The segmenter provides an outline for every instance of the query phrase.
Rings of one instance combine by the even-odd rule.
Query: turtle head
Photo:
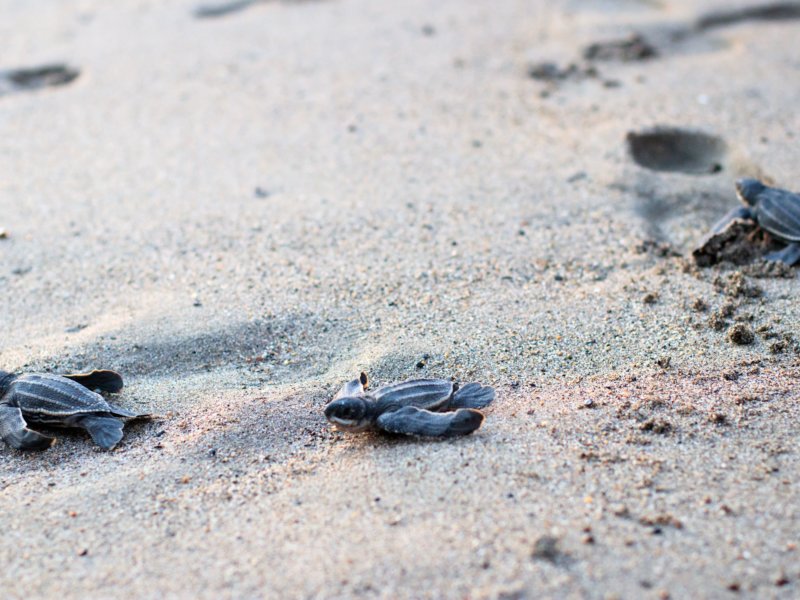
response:
[[[370,413],[368,401],[363,397],[342,397],[331,402],[325,409],[325,417],[341,431],[357,432],[365,430],[370,426],[372,421]]]
[[[759,194],[767,188],[763,183],[756,179],[750,178],[744,178],[736,181],[735,184],[737,195],[742,202],[749,206],[754,206],[757,204]]]
[[[333,398],[334,401],[340,398],[349,397],[362,396],[364,395],[364,391],[368,386],[368,377],[365,372],[361,372],[359,377],[344,384]]]
[[[8,386],[14,378],[14,374],[1,370],[0,371],[0,397],[4,394]]]

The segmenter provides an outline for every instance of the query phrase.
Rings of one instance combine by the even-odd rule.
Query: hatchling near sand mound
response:
[[[29,424],[53,427],[85,428],[97,444],[107,450],[113,449],[123,436],[124,420],[149,418],[112,405],[94,389],[112,393],[119,392],[123,386],[122,377],[114,371],[96,370],[89,373],[64,375],[46,374],[16,374],[0,371],[0,438],[13,448],[24,450],[43,450],[48,448],[57,440],[28,429]]]
[[[738,180],[735,185],[738,198],[745,205],[732,210],[715,225],[711,233],[693,253],[698,264],[715,262],[714,257],[720,250],[719,246],[738,236],[733,229],[743,222],[753,222],[777,240],[786,244],[783,249],[766,254],[764,258],[769,261],[782,262],[790,266],[800,263],[800,195],[786,190],[770,187],[755,179],[748,178]]]
[[[485,416],[478,409],[486,407],[495,399],[494,389],[474,382],[461,387],[452,381],[432,379],[411,380],[401,383],[382,387],[367,393],[368,379],[366,373],[361,373],[359,378],[345,383],[325,409],[325,416],[339,431],[358,432],[373,428],[391,433],[427,437],[450,437],[470,434],[481,426]]]

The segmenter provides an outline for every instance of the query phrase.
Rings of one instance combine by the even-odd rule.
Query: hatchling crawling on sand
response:
[[[722,232],[737,220],[754,221],[758,226],[778,240],[788,244],[783,249],[767,254],[764,258],[769,261],[779,261],[791,266],[800,261],[800,195],[786,190],[770,187],[755,179],[747,178],[738,180],[735,184],[738,198],[745,205],[732,210],[714,226],[711,236],[701,245],[700,250],[716,235]]]
[[[124,420],[147,418],[149,415],[140,415],[109,404],[96,390],[114,393],[119,392],[123,386],[122,377],[114,371],[96,370],[89,373],[64,375],[46,374],[16,374],[0,371],[0,438],[14,448],[24,450],[45,450],[55,442],[55,438],[49,437],[28,429],[28,424],[56,427],[70,427],[86,429],[97,444],[108,451],[122,439]]]
[[[366,373],[361,373],[359,378],[345,383],[325,409],[325,416],[339,431],[358,432],[371,428],[376,428],[390,433],[429,437],[448,437],[470,434],[481,426],[485,416],[477,409],[486,407],[494,400],[495,394],[493,388],[470,382],[462,387],[452,381],[432,379],[412,380],[379,388],[367,393],[368,379]]]

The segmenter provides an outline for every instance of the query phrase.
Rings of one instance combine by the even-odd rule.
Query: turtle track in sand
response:
[[[341,320],[325,318],[318,315],[302,313],[265,317],[222,328],[215,328],[176,337],[163,334],[138,339],[131,343],[131,334],[118,334],[118,339],[129,339],[127,343],[115,342],[109,344],[101,339],[79,348],[59,361],[60,365],[75,365],[88,364],[90,357],[102,353],[104,364],[110,364],[127,375],[167,375],[179,373],[209,371],[229,366],[243,367],[258,370],[277,368],[289,378],[318,369],[320,365],[324,365],[336,351],[338,340],[346,339]],[[324,348],[322,357],[317,351],[304,352],[299,348]]]
[[[48,87],[58,87],[70,84],[80,76],[80,70],[63,64],[56,63],[35,67],[10,70],[0,72],[0,96],[15,92],[32,91]]]

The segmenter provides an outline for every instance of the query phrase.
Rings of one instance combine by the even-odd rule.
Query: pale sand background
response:
[[[266,2],[218,19],[196,19],[192,1],[0,1],[1,70],[64,61],[82,72],[71,86],[0,96],[0,225],[10,236],[0,242],[0,361],[4,369],[63,371],[102,367],[120,369],[129,384],[118,403],[164,415],[157,423],[131,426],[117,451],[102,454],[82,435],[68,433],[46,454],[22,454],[0,447],[0,588],[4,597],[106,597],[657,598],[735,597],[800,596],[800,522],[797,357],[792,347],[774,356],[762,335],[753,346],[735,347],[690,306],[699,296],[715,310],[728,300],[711,282],[724,271],[685,272],[683,260],[635,251],[641,239],[656,238],[685,254],[715,218],[734,205],[733,178],[752,173],[797,190],[800,128],[800,21],[740,23],[672,41],[669,32],[689,26],[702,14],[742,2],[449,0]],[[321,409],[337,386],[364,368],[379,383],[418,375],[475,379],[495,385],[499,394],[482,430],[464,440],[425,442],[331,433]],[[625,133],[658,124],[703,129],[729,144],[721,174],[701,176],[646,171],[626,156]],[[637,30],[656,42],[661,55],[652,61],[596,63],[601,77],[544,84],[526,74],[533,62],[580,63],[582,47]],[[798,333],[797,281],[767,278],[762,299],[736,298],[738,315],[779,334]],[[555,555],[534,551],[543,535],[558,540]],[[664,435],[640,429],[651,418],[672,426]],[[654,305],[641,302],[647,292],[659,292]]]

